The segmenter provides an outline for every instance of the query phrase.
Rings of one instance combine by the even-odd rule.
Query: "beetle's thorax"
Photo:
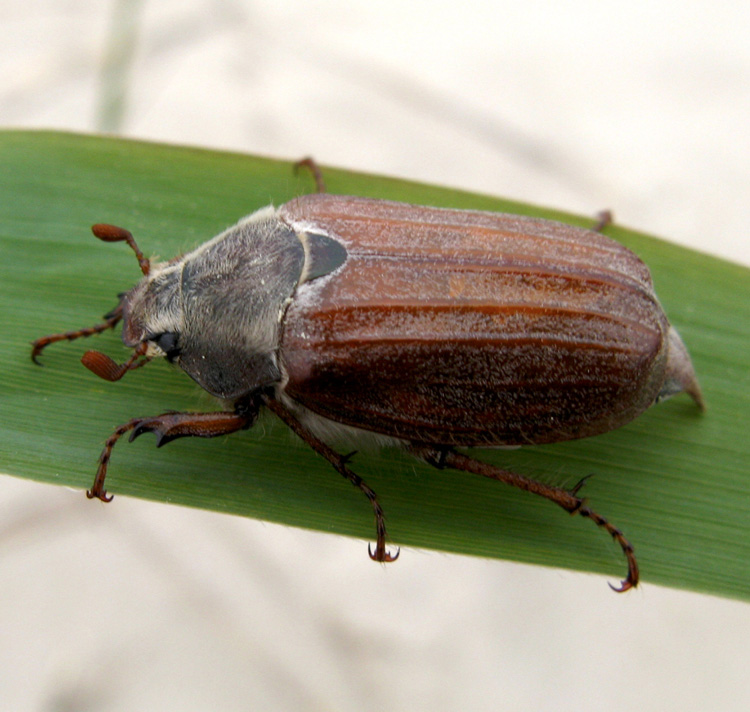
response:
[[[232,399],[275,383],[280,377],[276,357],[281,317],[304,269],[305,251],[296,233],[279,220],[274,209],[270,206],[253,214],[193,251],[171,262],[153,265],[149,274],[125,296],[123,339],[129,347],[147,341],[153,353],[162,355],[157,340],[164,334],[175,334],[176,349],[166,354],[211,394],[221,398]]]

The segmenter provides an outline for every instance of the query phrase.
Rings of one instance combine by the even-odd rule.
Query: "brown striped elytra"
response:
[[[480,211],[440,209],[357,197],[315,194],[257,211],[193,251],[163,264],[145,259],[128,231],[108,225],[95,225],[94,234],[105,241],[126,241],[135,252],[144,275],[99,325],[40,338],[33,345],[34,360],[51,343],[97,334],[123,321],[123,341],[134,353],[122,366],[98,351],[84,354],[84,365],[102,378],[112,381],[162,355],[227,405],[225,410],[203,413],[168,413],[126,421],[107,440],[89,497],[110,500],[103,484],[113,447],[121,436],[155,432],[158,446],[180,437],[213,437],[252,427],[261,408],[268,408],[369,498],[376,521],[375,561],[391,561],[383,512],[377,496],[350,467],[350,458],[334,448],[344,440],[366,437],[403,447],[429,464],[477,473],[545,497],[569,512],[584,515],[611,534],[625,552],[629,571],[618,591],[638,584],[639,572],[633,548],[621,531],[578,497],[579,485],[568,491],[469,457],[457,447],[545,444],[596,435],[621,427],[660,400],[685,391],[702,407],[701,393],[686,348],[658,302],[648,269],[634,253],[598,232],[542,219]]]
[[[430,208],[367,199],[313,194],[282,205],[278,214],[292,227],[309,221],[345,246],[348,258],[333,278],[300,285],[286,313],[280,349],[288,378],[284,393],[316,413],[335,421],[406,440],[456,446],[541,444],[600,434],[625,424],[676,388],[687,389],[699,398],[694,376],[684,370],[687,354],[658,303],[647,268],[631,251],[601,234],[555,222],[511,215]]]

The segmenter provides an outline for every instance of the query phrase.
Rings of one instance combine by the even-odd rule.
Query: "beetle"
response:
[[[387,549],[384,514],[375,492],[350,468],[350,457],[333,448],[342,436],[374,435],[380,443],[399,444],[430,465],[476,473],[547,498],[568,512],[588,517],[617,541],[627,559],[628,575],[615,590],[624,591],[638,584],[639,570],[633,548],[622,532],[577,496],[583,481],[568,491],[467,456],[456,448],[517,446],[557,442],[597,435],[625,425],[655,403],[685,390],[702,409],[703,399],[688,352],[658,302],[648,269],[634,253],[597,231],[520,215],[429,207],[318,192],[259,210],[192,251],[165,263],[146,259],[129,231],[110,225],[93,225],[93,235],[106,242],[125,241],[135,252],[143,277],[96,326],[39,338],[33,344],[33,361],[50,343],[98,334],[123,322],[122,339],[134,354],[121,365],[99,351],[86,351],[81,362],[98,376],[113,382],[158,356],[178,366],[227,408],[212,413],[171,412],[131,420],[116,428],[104,445],[90,497],[110,501],[104,485],[112,450],[121,436],[154,432],[159,447],[179,437],[216,437],[251,427],[265,406],[369,498],[376,522],[376,543],[369,556],[384,563],[399,557]]]

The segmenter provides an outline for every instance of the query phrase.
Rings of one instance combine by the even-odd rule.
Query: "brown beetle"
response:
[[[149,263],[125,229],[96,224],[92,232],[104,241],[126,241],[135,251],[144,277],[96,327],[41,338],[33,344],[33,360],[50,343],[99,333],[123,321],[123,339],[134,355],[121,366],[99,352],[88,351],[81,360],[95,374],[112,381],[159,355],[178,365],[207,391],[232,406],[224,412],[170,413],[131,420],[116,429],[106,442],[90,497],[110,500],[103,486],[112,449],[121,435],[154,432],[159,446],[181,436],[214,437],[250,427],[265,405],[368,497],[374,510],[378,537],[371,558],[388,562],[398,557],[387,552],[384,516],[375,493],[350,469],[348,459],[330,446],[341,435],[375,434],[385,443],[400,443],[429,464],[474,472],[546,497],[567,511],[588,517],[611,534],[626,554],[629,572],[618,591],[637,585],[639,574],[633,549],[620,530],[592,510],[571,490],[554,487],[460,454],[455,447],[525,445],[557,442],[604,433],[627,423],[658,401],[685,390],[702,407],[701,393],[687,351],[659,305],[647,268],[633,253],[600,233],[546,220],[498,213],[431,208],[364,198],[314,194],[256,212],[188,254],[166,263]]]

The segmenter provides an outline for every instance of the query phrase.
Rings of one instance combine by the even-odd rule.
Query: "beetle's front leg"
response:
[[[201,437],[210,438],[228,434],[250,427],[257,416],[257,409],[239,408],[234,411],[225,411],[202,413],[189,413],[169,412],[153,417],[133,419],[118,427],[107,440],[99,459],[99,463],[94,483],[91,489],[87,491],[87,497],[99,499],[106,502],[111,501],[112,496],[107,494],[104,485],[108,465],[114,445],[126,433],[131,432],[130,441],[146,432],[152,432],[156,435],[158,448],[179,437]]]
[[[633,547],[620,530],[603,517],[589,508],[585,501],[576,495],[587,478],[584,478],[570,491],[534,480],[519,474],[472,458],[457,452],[452,447],[426,445],[415,443],[410,446],[410,450],[415,456],[440,469],[447,467],[474,473],[500,481],[523,490],[542,496],[558,505],[571,514],[579,514],[590,519],[596,524],[606,530],[621,547],[626,558],[628,566],[628,575],[618,588],[610,585],[615,591],[623,592],[637,585],[639,580],[639,570]]]
[[[104,316],[105,321],[94,326],[50,335],[39,338],[32,342],[32,348],[31,357],[32,361],[38,365],[42,365],[39,360],[39,356],[46,347],[54,343],[65,340],[70,341],[80,338],[100,334],[115,327],[123,318],[122,300],[111,312]]]

